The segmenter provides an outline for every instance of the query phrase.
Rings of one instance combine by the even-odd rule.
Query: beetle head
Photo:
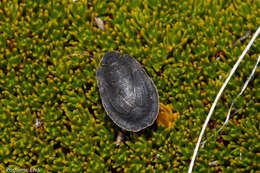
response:
[[[106,53],[102,59],[101,62],[102,65],[110,65],[117,61],[120,56],[120,53],[116,51],[111,51],[107,53]]]

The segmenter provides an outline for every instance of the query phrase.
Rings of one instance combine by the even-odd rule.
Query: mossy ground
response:
[[[255,32],[260,23],[260,5],[258,0],[243,1],[239,0],[201,1],[190,0],[178,1],[139,0],[125,1],[120,0],[112,1],[77,1],[67,0],[46,2],[42,0],[11,1],[3,0],[0,4],[0,145],[0,170],[8,168],[40,168],[41,172],[153,172],[162,172],[166,170],[174,172],[186,172],[188,167],[197,138],[210,107],[224,80],[252,36],[242,42],[232,45],[234,41],[249,31]],[[173,128],[167,129],[155,125],[138,133],[126,133],[120,148],[115,145],[118,129],[107,116],[102,106],[98,91],[95,74],[101,57],[109,50],[116,50],[133,56],[142,64],[157,86],[161,102],[170,105],[179,116]],[[259,67],[248,87],[235,103],[232,113],[241,108],[239,112],[231,116],[229,124],[218,136],[211,139],[200,152],[195,163],[194,172],[246,172],[260,170],[260,135],[259,131],[260,117],[260,96]],[[219,127],[223,122],[233,97],[237,95],[255,64],[260,51],[260,36],[247,54],[229,83],[218,104],[206,133],[207,137],[216,132],[215,128]],[[100,30],[95,23],[94,17],[98,17],[105,22],[105,31]],[[76,53],[85,53],[94,56],[67,56]],[[43,125],[38,128],[34,128],[37,117]],[[208,164],[217,160],[217,167]]]

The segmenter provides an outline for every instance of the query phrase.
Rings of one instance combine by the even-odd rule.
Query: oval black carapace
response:
[[[103,106],[105,110],[108,115],[117,125],[123,129],[136,132],[141,130],[153,124],[157,117],[159,109],[159,102],[158,93],[156,87],[145,71],[139,63],[132,57],[126,54],[122,55],[118,52],[112,51],[105,54],[101,61],[101,64],[97,71],[97,82]]]

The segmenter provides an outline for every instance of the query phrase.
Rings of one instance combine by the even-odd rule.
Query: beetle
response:
[[[105,54],[101,60],[100,65],[97,70],[96,74],[97,78],[97,83],[99,90],[100,95],[103,106],[107,114],[112,120],[116,124],[121,128],[125,130],[130,131],[137,132],[147,127],[152,125],[156,119],[159,111],[159,96],[155,85],[143,68],[132,56],[125,54],[121,55],[118,51],[110,51]]]

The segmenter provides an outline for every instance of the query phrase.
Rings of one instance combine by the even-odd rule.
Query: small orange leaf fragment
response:
[[[158,116],[156,121],[157,125],[166,127],[167,128],[172,128],[176,120],[179,116],[178,117],[178,113],[174,113],[173,114],[172,109],[170,105],[165,105],[161,103],[160,104],[160,108]]]

